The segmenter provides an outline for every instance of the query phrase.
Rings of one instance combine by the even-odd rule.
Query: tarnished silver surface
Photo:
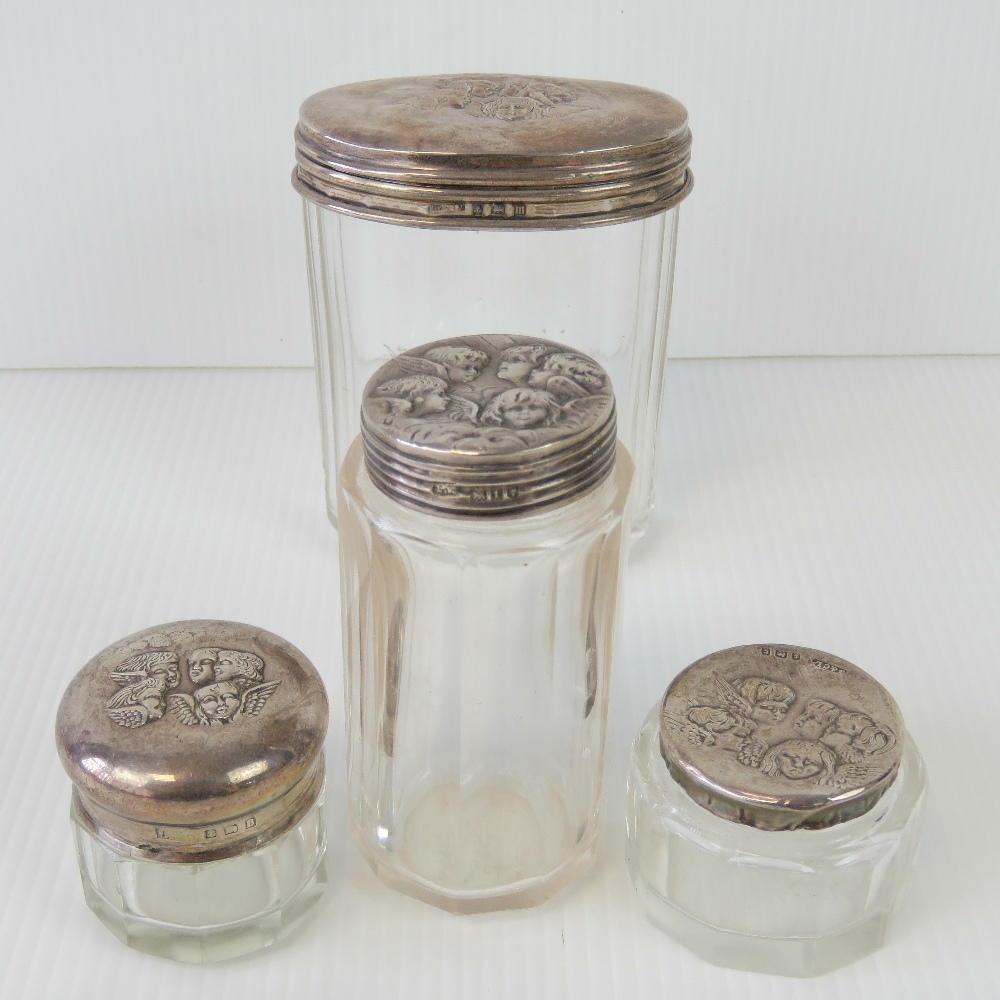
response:
[[[602,481],[613,469],[616,443],[615,403],[608,374],[590,357],[543,339],[508,335],[482,335],[442,340],[404,352],[381,367],[365,386],[361,421],[366,467],[374,483],[387,494],[410,505],[461,515],[494,516],[522,512],[569,501]]]
[[[58,710],[56,736],[60,757],[75,786],[74,810],[97,836],[128,854],[153,860],[187,862],[215,860],[253,851],[293,827],[313,805],[323,784],[323,748],[328,712],[323,684],[311,663],[288,642],[262,629],[227,621],[189,621],[157,626],[122,639],[94,656],[69,684]]]
[[[691,138],[684,106],[663,93],[621,83],[488,74],[466,74],[367,81],[336,87],[311,96],[302,106],[296,137],[297,164],[292,183],[307,199],[350,215],[411,226],[455,228],[559,229],[601,225],[642,218],[667,210],[687,196],[693,183],[689,163]]]
[[[867,812],[891,785],[899,767],[905,736],[902,718],[894,700],[876,680],[852,664],[825,652],[796,646],[754,645],[720,651],[695,662],[676,677],[665,694],[660,715],[660,748],[670,773],[696,801],[721,817],[765,830],[812,829],[832,826]]]

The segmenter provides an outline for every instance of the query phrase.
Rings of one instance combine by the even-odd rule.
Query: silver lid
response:
[[[905,737],[902,718],[894,700],[876,680],[851,663],[827,653],[798,646],[757,645],[736,647],[709,655],[680,672],[666,692],[660,714],[660,750],[670,772],[694,800],[720,817],[766,830],[815,829],[829,827],[861,815],[873,807],[896,778]]]
[[[295,825],[313,806],[322,787],[324,772],[323,746],[329,708],[321,679],[304,655],[280,637],[254,626],[218,621],[185,621],[153,627],[126,637],[96,654],[70,682],[58,710],[56,736],[61,762],[74,783],[74,806],[79,817],[100,839],[135,857],[168,862],[204,862],[235,856],[260,848]]]
[[[519,513],[569,501],[595,486],[610,474],[615,460],[616,432],[615,402],[608,375],[598,363],[577,351],[538,338],[504,335],[481,335],[440,340],[400,354],[381,367],[365,385],[361,422],[366,466],[371,479],[383,492],[408,505],[461,515],[494,516]]]
[[[577,228],[640,219],[669,209],[686,197],[694,183],[688,166],[691,138],[685,107],[666,94],[620,83],[487,74],[468,74],[366,81],[340,86],[313,95],[302,105],[296,137],[297,164],[292,184],[308,200],[351,215],[415,227],[546,229]]]

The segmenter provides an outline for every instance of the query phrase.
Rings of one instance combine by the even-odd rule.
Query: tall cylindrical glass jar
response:
[[[360,395],[367,379],[393,355],[431,340],[467,335],[502,334],[550,338],[596,359],[610,375],[618,401],[619,436],[636,462],[629,518],[633,532],[641,531],[651,510],[679,202],[691,191],[690,136],[685,108],[666,95],[625,84],[483,74],[370,81],[333,88],[310,97],[301,109],[294,183],[304,201],[329,515],[337,523],[337,475],[359,430]]]
[[[592,861],[597,826],[618,584],[623,558],[622,523],[631,475],[631,458],[616,440],[614,401],[607,376],[594,362],[537,339],[485,336],[447,340],[410,351],[382,366],[365,387],[361,434],[350,447],[341,473],[340,534],[347,697],[349,797],[352,826],[362,852],[383,882],[455,913],[537,905],[565,885]],[[533,368],[550,358],[561,371],[544,390],[527,385]],[[430,365],[444,366],[448,374],[428,374]],[[560,402],[573,384],[582,391]]]

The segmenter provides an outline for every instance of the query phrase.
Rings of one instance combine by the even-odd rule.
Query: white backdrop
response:
[[[335,2],[312,0],[177,0],[167,6],[120,0],[7,0],[0,11],[0,135],[0,367],[305,365],[311,360],[299,206],[289,185],[293,129],[300,101],[313,91],[356,78],[476,70],[619,79],[668,91],[689,106],[695,138],[693,165],[698,183],[682,217],[671,354],[676,357],[766,355],[952,353],[1000,353],[1000,188],[995,177],[1000,141],[1000,4],[984,0],[840,0],[836,5],[786,0],[507,0],[489,5],[464,0]]]

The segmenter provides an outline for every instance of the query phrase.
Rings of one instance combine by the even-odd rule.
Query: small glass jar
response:
[[[361,434],[348,453],[341,476],[341,591],[347,676],[348,789],[353,830],[365,859],[386,884],[449,911],[463,913],[536,905],[554,894],[591,864],[597,831],[618,585],[623,560],[622,525],[632,467],[627,451],[616,442],[614,401],[607,374],[594,362],[537,339],[482,335],[429,344],[391,360],[373,376],[365,390]],[[575,358],[560,377],[582,390],[561,403],[556,391],[526,387],[525,360],[534,352]],[[427,359],[450,369],[447,378],[424,373]]]
[[[641,531],[651,509],[679,203],[691,191],[690,135],[684,106],[666,95],[624,83],[480,74],[378,80],[345,85],[314,94],[302,106],[296,137],[297,164],[292,181],[303,197],[329,512],[335,524],[337,474],[358,431],[361,390],[375,370],[395,354],[433,340],[466,335],[505,334],[554,339],[597,360],[610,375],[619,404],[619,437],[636,461],[629,521],[634,532]]]
[[[60,758],[74,784],[71,817],[86,902],[107,927],[130,948],[191,963],[228,959],[263,948],[285,937],[316,904],[326,884],[324,861],[326,836],[323,813],[324,742],[328,712],[323,684],[311,663],[288,642],[262,629],[230,622],[188,621],[154,627],[122,639],[93,657],[70,683],[59,707],[56,730]]]
[[[891,696],[869,674],[831,654],[795,646],[742,646],[707,656],[681,672],[645,721],[633,748],[628,784],[629,867],[649,920],[711,963],[733,968],[792,976],[817,976],[880,948],[912,862],[919,835],[926,790],[924,765]]]

